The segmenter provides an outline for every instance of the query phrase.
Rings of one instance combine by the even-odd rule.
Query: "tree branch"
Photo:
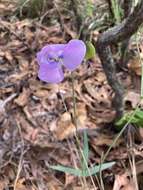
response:
[[[121,60],[120,58],[121,68],[122,66],[125,67],[126,65],[126,59],[127,51],[130,40],[131,37],[130,37],[126,39],[122,42],[121,47]],[[124,11],[124,18],[126,19],[129,15],[130,14],[133,7],[132,8],[133,4],[133,1],[131,0],[124,0],[122,7]]]
[[[122,23],[106,31],[102,34],[99,37],[96,43],[96,49],[98,54],[100,58],[109,84],[112,88],[115,94],[115,96],[113,100],[113,105],[116,110],[116,113],[117,119],[121,117],[122,116],[124,111],[123,94],[123,88],[118,79],[116,75],[116,69],[114,59],[113,59],[111,50],[110,45],[112,45],[112,43],[118,43],[123,41],[126,39],[131,37],[138,29],[143,22],[143,1],[140,1],[134,9],[132,13],[125,19],[124,19]]]

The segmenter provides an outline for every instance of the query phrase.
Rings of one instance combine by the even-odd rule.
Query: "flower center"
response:
[[[47,57],[48,62],[51,63],[56,63],[54,62],[58,63],[62,64],[61,63],[63,59],[63,52],[61,51],[57,52],[56,53],[54,52],[49,52],[48,56]]]

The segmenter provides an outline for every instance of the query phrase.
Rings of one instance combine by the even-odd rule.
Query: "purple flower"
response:
[[[47,45],[42,48],[41,51],[37,53],[37,59],[39,64],[39,68],[38,77],[43,81],[51,83],[57,83],[61,82],[64,78],[64,75],[62,66],[64,66],[70,71],[74,71],[81,63],[84,58],[86,51],[86,47],[83,41],[75,39],[70,41],[66,44],[59,44]]]

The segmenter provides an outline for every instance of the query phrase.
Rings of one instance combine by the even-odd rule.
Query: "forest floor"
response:
[[[61,165],[71,167],[78,167],[80,163],[76,142],[74,137],[75,129],[71,116],[73,112],[73,105],[72,82],[69,72],[65,71],[65,78],[63,82],[59,84],[48,84],[41,81],[37,78],[38,66],[36,59],[36,53],[46,44],[65,43],[72,38],[76,38],[76,33],[69,17],[65,18],[64,27],[62,32],[60,23],[56,21],[49,25],[43,24],[44,17],[50,15],[54,15],[55,8],[49,9],[47,14],[35,19],[17,16],[17,6],[14,2],[6,1],[0,1],[0,190],[61,190],[65,189],[82,190],[83,188],[78,177],[65,173],[56,171],[49,168],[49,165]],[[89,63],[85,61],[74,73],[74,83],[77,111],[77,116],[78,126],[77,131],[82,144],[82,133],[85,129],[88,135],[89,145],[89,165],[100,164],[101,158],[105,153],[113,142],[118,133],[114,129],[114,127],[111,123],[115,117],[115,111],[112,106],[111,102],[114,94],[108,83],[97,54]],[[106,158],[105,162],[110,162],[115,161],[115,166],[102,172],[102,179],[106,190],[135,190],[134,184],[137,179],[140,190],[143,190],[143,145],[142,141],[143,137],[143,129],[139,127],[132,137],[131,133],[133,127],[123,135],[119,139],[114,145]],[[136,57],[128,62],[128,69],[119,71],[117,74],[125,89],[125,101],[127,109],[135,109],[140,99],[140,90],[141,68],[138,57]],[[86,180],[90,190],[94,189],[89,176]],[[97,189],[99,189],[98,180],[93,176]],[[94,30],[95,38],[98,34],[98,30]],[[130,44],[130,48],[134,48],[134,44]],[[143,43],[139,45],[143,48]],[[63,98],[67,109],[63,103]],[[99,181],[101,180],[97,174]]]

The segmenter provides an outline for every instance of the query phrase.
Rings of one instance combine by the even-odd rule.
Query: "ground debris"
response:
[[[116,135],[112,128],[112,122],[115,118],[115,111],[111,103],[114,96],[114,93],[108,84],[97,54],[94,59],[83,63],[74,73],[74,80],[76,107],[77,129],[73,117],[74,116],[72,91],[71,86],[71,78],[68,71],[65,72],[65,78],[62,83],[53,85],[42,82],[37,78],[38,65],[36,59],[36,54],[46,43],[64,43],[68,40],[77,36],[72,20],[69,15],[62,15],[63,26],[56,21],[47,25],[42,24],[47,15],[42,15],[41,20],[26,18],[19,18],[16,14],[16,6],[15,1],[3,0],[0,3],[0,95],[0,190],[8,190],[13,189],[15,183],[15,190],[58,190],[69,189],[78,190],[83,189],[78,178],[70,174],[55,171],[50,169],[48,165],[56,165],[58,164],[74,168],[80,167],[80,161],[74,137],[75,132],[77,132],[81,141],[82,147],[82,133],[85,129],[88,135],[90,148],[89,153],[89,165],[100,164],[102,156],[112,143]],[[122,136],[112,148],[105,161],[117,161],[114,170],[110,169],[107,171],[103,172],[103,179],[108,190],[120,190],[122,186],[126,190],[133,190],[133,184],[132,178],[129,179],[125,169],[126,165],[129,171],[128,149],[126,140]],[[134,91],[132,84],[130,73],[125,73],[121,71],[118,76],[126,88],[125,103],[130,103],[133,110],[136,106],[140,97],[139,93]],[[143,157],[143,149],[142,144],[135,143],[133,148],[136,161],[137,175],[141,176],[143,172],[143,165],[141,161]],[[133,68],[130,61],[129,64],[130,68],[139,78],[140,74],[139,70],[140,66],[137,62],[137,68]],[[87,177],[88,189],[93,189],[90,181]],[[139,129],[140,136],[143,137],[143,130]],[[56,11],[52,4],[50,12]],[[98,4],[105,4],[100,1],[97,1]],[[99,34],[95,29],[94,33]],[[111,184],[107,183],[109,179]]]

